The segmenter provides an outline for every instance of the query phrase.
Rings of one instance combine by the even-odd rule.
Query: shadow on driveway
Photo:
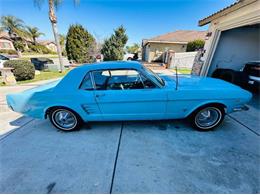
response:
[[[215,131],[203,133],[192,130],[184,121],[158,121],[90,123],[90,127],[86,126],[80,131],[65,133],[54,129],[48,121],[34,120],[0,141],[1,163],[0,189],[2,193],[134,193],[259,193],[259,165],[260,161],[259,152],[259,137],[230,118],[226,118],[223,124]]]

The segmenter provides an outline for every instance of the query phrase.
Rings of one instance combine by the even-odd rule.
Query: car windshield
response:
[[[154,79],[159,83],[160,83],[160,85],[164,86],[165,84],[164,80],[157,74],[155,73],[150,69],[146,67],[143,67],[145,71],[148,75]]]

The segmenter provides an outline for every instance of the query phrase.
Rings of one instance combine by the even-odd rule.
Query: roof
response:
[[[51,43],[55,44],[56,46],[56,43],[54,41],[50,40],[42,40],[37,42],[39,42],[39,43],[43,45],[47,45]]]
[[[85,64],[75,69],[77,69],[86,71],[93,70],[110,69],[116,69],[129,68],[133,68],[137,69],[141,67],[142,65],[141,63],[132,61],[133,62],[123,61],[106,61],[108,62],[103,62],[91,64]]]
[[[149,42],[169,43],[187,43],[194,40],[199,39],[203,39],[203,41],[206,37],[206,31],[185,30],[177,30],[179,31],[171,32],[166,34],[160,35],[150,39],[147,40],[146,39],[144,44],[145,44]]]
[[[203,19],[199,20],[198,26],[203,26],[211,22],[211,21],[228,14],[241,8],[252,3],[256,2],[258,0],[237,0],[237,1],[230,5],[218,11]]]
[[[11,39],[8,33],[3,31],[0,31],[0,38],[10,40],[11,42]]]
[[[77,89],[82,81],[82,80],[88,71],[98,70],[107,69],[122,69],[127,68],[141,70],[139,69],[143,66],[138,62],[134,62],[118,61],[109,61],[107,62],[103,62],[91,64],[85,64],[79,67],[75,68],[68,73],[57,85],[56,89],[63,91],[64,91],[64,86],[66,86],[66,90],[68,91],[71,90],[73,91]]]

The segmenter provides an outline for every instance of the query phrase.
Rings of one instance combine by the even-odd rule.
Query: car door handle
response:
[[[104,94],[96,94],[97,99],[98,97],[102,97],[106,95]]]

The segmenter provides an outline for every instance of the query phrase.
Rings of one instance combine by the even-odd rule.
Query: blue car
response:
[[[22,113],[31,117],[44,119],[49,118],[52,124],[57,128],[66,131],[70,131],[79,129],[83,122],[98,121],[146,120],[177,119],[187,118],[196,129],[204,131],[210,130],[216,127],[223,121],[225,114],[246,109],[245,105],[252,97],[251,93],[227,82],[218,79],[185,75],[178,75],[173,74],[169,76],[156,74],[139,63],[135,62],[105,62],[94,64],[81,66],[72,70],[61,80],[44,85],[20,93],[7,95],[7,102],[9,106],[13,111]]]

